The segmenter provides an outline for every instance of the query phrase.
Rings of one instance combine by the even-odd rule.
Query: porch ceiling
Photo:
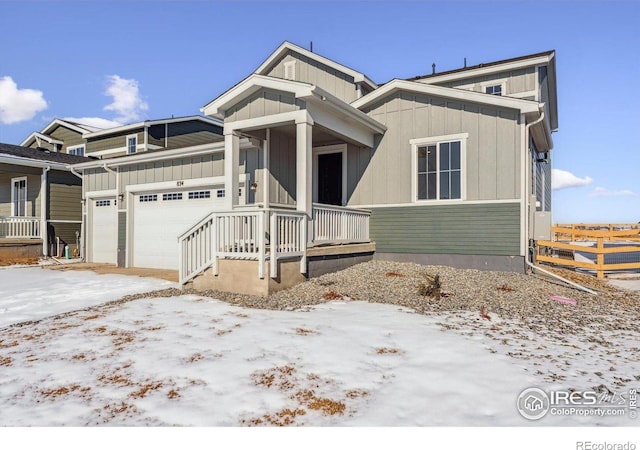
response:
[[[320,125],[317,124],[313,126],[312,137],[312,144],[314,147],[319,146],[347,143],[352,144],[357,146],[361,146],[361,144],[346,137],[340,135]],[[272,128],[272,130],[277,131],[291,138],[296,138],[296,127],[294,123],[281,126]],[[265,130],[254,130],[249,132],[243,133],[259,139],[265,139]]]

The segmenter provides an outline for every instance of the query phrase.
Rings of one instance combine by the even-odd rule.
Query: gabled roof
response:
[[[283,56],[289,51],[293,51],[306,57],[312,59],[332,68],[353,77],[356,83],[365,83],[373,89],[377,89],[377,84],[375,83],[364,74],[355,70],[324,57],[303,48],[287,41],[285,41],[256,69],[255,73],[259,75],[265,75],[266,70],[270,67],[272,63]]]
[[[403,91],[413,92],[466,101],[514,109],[518,110],[524,113],[537,113],[539,110],[539,105],[537,101],[524,100],[510,97],[493,95],[459,89],[444,87],[412,81],[394,79],[384,85],[376,90],[352,102],[351,106],[360,109],[364,108],[372,104],[378,100],[396,92]]]
[[[246,98],[261,89],[266,88],[293,93],[297,97],[307,97],[311,95],[315,86],[304,82],[288,80],[256,74],[252,74],[226,91],[200,109],[202,113],[208,116],[223,118],[223,112],[234,104],[238,102],[240,98]]]
[[[97,128],[82,124],[61,119],[56,118],[43,128],[39,135],[48,135],[54,128],[58,126],[62,126],[78,133],[83,134],[88,132],[95,131]],[[34,132],[29,135],[26,139],[22,141],[20,145],[24,146],[28,145],[31,139],[35,139],[35,134],[38,132]]]
[[[309,101],[318,101],[323,103],[353,120],[362,124],[369,129],[377,133],[383,133],[387,128],[354,107],[314,85],[301,82],[254,74],[246,78],[241,82],[228,90],[201,109],[204,114],[220,117],[224,116],[224,111],[263,88],[272,89],[292,93],[295,97]]]
[[[32,162],[34,166],[40,166],[51,164],[58,167],[90,161],[90,158],[58,152],[51,152],[47,150],[37,149],[9,144],[0,143],[0,162],[10,163],[14,160],[21,165],[32,165],[28,162]]]
[[[169,118],[143,121],[112,128],[105,129],[97,131],[82,134],[84,138],[90,138],[126,132],[136,129],[143,128],[159,124],[166,124],[190,121],[194,120],[222,127],[223,123],[217,119],[196,115],[188,116],[174,118]]]
[[[406,79],[408,81],[418,81],[432,83],[443,82],[455,79],[461,79],[476,76],[482,74],[515,69],[539,63],[549,62],[554,56],[555,51],[551,50],[533,54],[475,65],[432,74],[421,75]]]

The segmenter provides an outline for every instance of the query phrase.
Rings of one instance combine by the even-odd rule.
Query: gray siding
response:
[[[270,182],[269,186],[270,190],[269,198],[272,203],[291,205],[295,205],[296,193],[296,140],[294,136],[290,136],[283,133],[272,130],[270,138],[270,147],[269,166],[271,174]]]
[[[225,121],[228,122],[259,117],[298,110],[304,108],[304,101],[296,101],[295,97],[292,93],[273,90],[262,89],[252,95],[226,111],[225,116]]]
[[[293,51],[289,51],[282,57],[278,59],[265,71],[265,75],[271,76],[279,78],[284,78],[284,65],[286,62],[295,61],[295,80],[312,84],[317,86],[348,103],[356,100],[357,96],[356,86],[353,77],[313,60]]]
[[[118,211],[118,220],[117,251],[117,265],[120,267],[124,267],[126,263],[126,238],[127,240],[126,231],[126,212],[122,211]]]
[[[494,74],[482,76],[459,79],[454,81],[439,83],[435,84],[447,87],[469,90],[479,92],[484,92],[483,86],[487,85],[505,83],[505,92],[502,93],[507,96],[524,92],[537,91],[536,80],[536,67],[529,67],[527,68],[502,72]],[[417,80],[423,82],[428,82],[428,79],[424,80]]]
[[[111,158],[126,155],[126,146],[127,136],[135,134],[137,135],[137,145],[139,146],[144,143],[144,133],[142,129],[134,130],[121,134],[102,137],[92,138],[87,141],[86,152],[87,156],[94,152],[115,149],[122,149],[122,152],[114,153],[102,156],[104,158]]]
[[[124,192],[127,185],[131,185],[202,178],[220,176],[224,175],[224,168],[223,153],[219,152],[214,154],[137,164],[120,168],[120,192]],[[119,209],[124,209],[127,203],[123,201],[119,206]]]
[[[225,138],[222,135],[222,128],[218,126],[206,124],[198,121],[187,121],[168,124],[168,142],[167,149],[187,147],[221,141]]]
[[[49,205],[48,218],[51,220],[81,220],[82,210],[81,206],[82,188],[79,184],[49,183]]]
[[[88,169],[84,170],[84,192],[98,191],[116,189],[116,175],[103,170],[105,169]]]
[[[382,253],[439,254],[498,255],[520,255],[520,203],[505,203],[503,204],[477,204],[443,205],[385,208],[373,208],[370,222],[370,236],[376,244],[376,251]]]
[[[462,133],[468,133],[466,152],[466,168],[467,200],[482,200],[515,199],[520,197],[520,131],[519,116],[516,111],[482,106],[473,103],[453,102],[441,98],[399,93],[386,98],[364,111],[389,129],[373,149],[349,148],[348,165],[350,191],[348,205],[363,205],[413,202],[411,191],[412,174],[411,169],[411,139]]]
[[[41,169],[8,165],[4,164],[0,166],[0,216],[11,216],[11,206],[12,202],[11,195],[11,179],[24,176],[27,176],[27,216],[36,217],[40,217],[40,201]]]

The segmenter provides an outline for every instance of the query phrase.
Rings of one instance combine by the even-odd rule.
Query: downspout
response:
[[[535,265],[529,261],[525,260],[526,264],[533,269],[541,272],[547,275],[559,280],[572,286],[578,289],[593,295],[597,295],[597,292],[596,292],[581,285],[573,282],[551,272],[541,268],[541,267]]]
[[[525,162],[522,167],[524,171],[522,192],[524,204],[526,209],[523,215],[525,220],[525,224],[524,228],[525,232],[525,261],[529,262],[530,255],[530,251],[527,251],[529,242],[530,213],[531,208],[529,191],[531,180],[531,164],[529,160],[530,156],[530,149],[529,145],[530,137],[530,128],[544,120],[545,115],[544,112],[544,104],[540,104],[539,107],[540,114],[539,118],[525,126]]]
[[[48,166],[43,168],[43,171],[41,177],[41,182],[40,195],[41,201],[40,216],[40,224],[42,243],[42,249],[44,257],[48,257],[48,250],[47,207],[48,202],[47,189],[47,173],[52,167]]]

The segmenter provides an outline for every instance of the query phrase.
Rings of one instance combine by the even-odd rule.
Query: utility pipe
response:
[[[527,260],[525,260],[526,264],[532,268],[532,269],[540,271],[545,274],[559,280],[572,286],[578,289],[593,295],[598,295],[598,293],[581,285],[566,279],[560,276],[539,267]]]

